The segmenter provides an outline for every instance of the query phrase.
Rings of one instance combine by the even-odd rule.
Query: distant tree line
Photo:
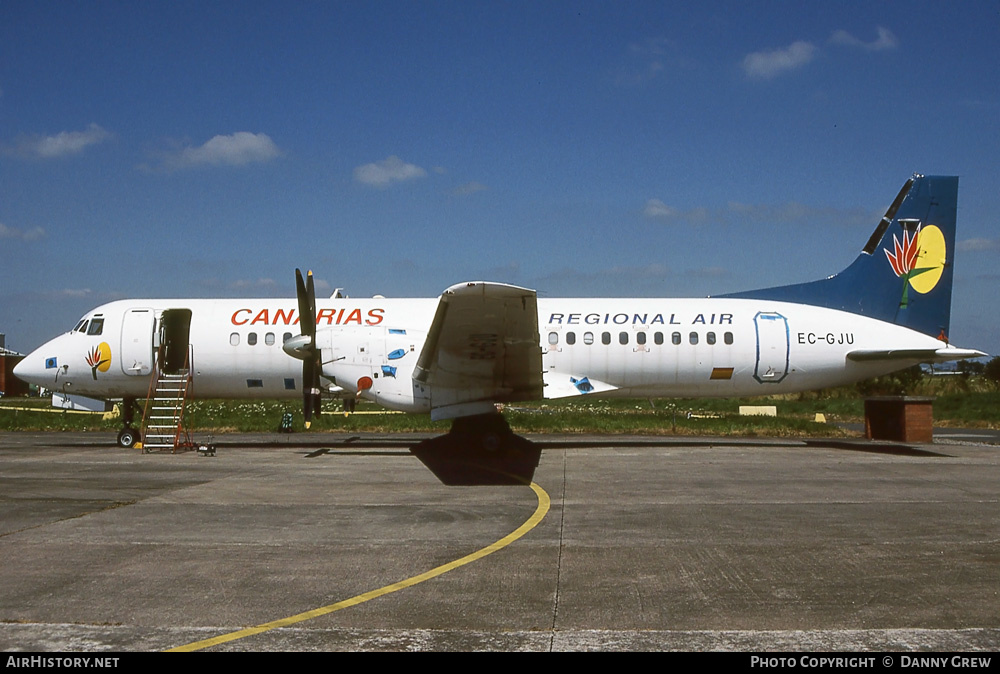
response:
[[[995,356],[985,364],[979,363],[969,363],[972,364],[979,365],[982,369],[981,374],[986,378],[996,384],[1000,384],[1000,356]]]
[[[909,368],[893,373],[856,383],[856,391],[862,396],[887,395],[912,395],[916,393],[924,381],[925,372],[922,366],[916,365]],[[1000,388],[1000,356],[996,356],[985,363],[977,360],[968,360],[958,361],[954,370],[962,375],[962,379],[967,380],[971,377],[982,377],[992,383],[994,387]]]

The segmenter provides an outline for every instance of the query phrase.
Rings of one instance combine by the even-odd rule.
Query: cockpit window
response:
[[[88,319],[81,319],[78,323],[74,329],[75,332],[81,332],[85,333],[88,322]]]
[[[100,317],[96,317],[91,320],[87,333],[87,334],[91,336],[100,336],[103,332],[104,318]]]

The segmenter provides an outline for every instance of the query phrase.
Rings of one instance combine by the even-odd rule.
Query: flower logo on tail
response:
[[[918,225],[914,231],[904,231],[902,242],[893,234],[893,250],[884,249],[890,265],[896,276],[903,279],[903,290],[900,304],[900,308],[907,308],[909,301],[908,291],[911,286],[919,293],[925,294],[935,287],[942,274],[946,261],[946,246],[943,234],[939,228],[933,225],[922,227]]]

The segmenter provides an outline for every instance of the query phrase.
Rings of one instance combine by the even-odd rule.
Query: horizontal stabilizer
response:
[[[936,349],[901,349],[879,350],[859,350],[850,352],[846,355],[849,360],[861,362],[870,361],[890,361],[909,360],[928,363],[945,362],[987,356],[983,352],[976,350],[947,347]]]

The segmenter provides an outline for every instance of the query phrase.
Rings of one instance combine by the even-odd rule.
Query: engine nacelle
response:
[[[316,343],[322,354],[322,374],[335,384],[359,396],[397,410],[412,412],[428,411],[430,407],[429,393],[411,377],[426,336],[426,332],[380,326],[362,328],[338,326],[317,330]]]

